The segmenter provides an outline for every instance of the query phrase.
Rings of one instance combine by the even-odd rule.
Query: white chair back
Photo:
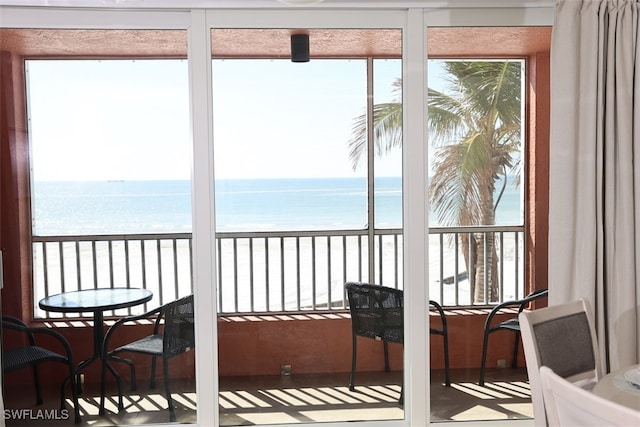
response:
[[[594,394],[563,378],[546,366],[542,366],[539,371],[549,427],[635,427],[640,426],[640,412]]]
[[[591,308],[586,300],[581,299],[572,302],[521,313],[519,317],[534,414],[534,424],[538,427],[547,427],[542,389],[539,376],[539,368],[544,365],[549,367],[562,377],[585,388],[591,388],[603,375],[598,353],[597,342]]]

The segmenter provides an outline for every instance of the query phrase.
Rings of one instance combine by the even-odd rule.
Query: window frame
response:
[[[60,9],[49,7],[2,7],[2,28],[19,28],[184,29],[188,31],[188,56],[190,77],[191,127],[193,142],[193,177],[194,286],[196,294],[196,334],[199,344],[196,348],[196,362],[198,402],[208,402],[198,406],[198,425],[219,425],[217,402],[218,379],[215,370],[217,359],[216,314],[209,308],[216,305],[216,296],[211,283],[215,283],[215,266],[207,261],[215,256],[215,231],[213,213],[213,172],[210,161],[212,157],[210,57],[211,50],[209,32],[213,25],[238,27],[235,22],[249,27],[280,25],[287,29],[294,25],[303,27],[344,28],[355,25],[371,28],[384,28],[394,21],[405,30],[403,49],[403,96],[405,132],[403,148],[403,194],[408,195],[403,202],[403,216],[405,241],[405,280],[408,284],[424,282],[428,276],[425,260],[428,255],[428,202],[425,191],[427,166],[425,105],[426,87],[426,30],[428,26],[495,25],[552,25],[552,5],[542,1],[540,7],[517,7],[501,9],[491,7],[467,9],[449,8],[394,10],[341,10],[339,14],[329,9],[301,11],[289,10],[212,10],[194,9],[190,11],[162,10],[123,10]],[[426,337],[427,291],[420,286],[406,286],[411,294],[406,308],[407,318],[405,334],[418,338],[407,342],[405,349],[405,384],[406,390],[405,419],[397,422],[361,422],[361,426],[423,425],[429,416],[429,388],[428,349]],[[531,420],[511,420],[508,425],[529,425]],[[492,425],[485,422],[467,422],[469,426]],[[331,427],[339,424],[323,424]]]

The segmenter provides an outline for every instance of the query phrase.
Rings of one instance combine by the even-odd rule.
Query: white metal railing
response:
[[[218,312],[223,313],[249,313],[300,312],[342,310],[348,308],[343,285],[348,281],[362,281],[402,288],[402,229],[375,230],[372,234],[365,230],[218,233],[216,238],[218,274]],[[112,314],[137,312],[163,304],[193,291],[191,233],[165,234],[91,235],[33,237],[34,281],[34,294],[36,317],[63,316],[38,310],[37,303],[43,297],[64,291],[106,287],[139,287],[152,290],[155,296],[146,306],[123,310]],[[450,307],[473,305],[474,277],[467,276],[461,236],[470,233],[481,234],[494,233],[498,258],[498,298],[489,304],[523,296],[524,281],[523,226],[487,227],[431,228],[429,238],[430,298]]]

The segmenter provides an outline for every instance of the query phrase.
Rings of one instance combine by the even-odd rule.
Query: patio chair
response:
[[[5,331],[13,331],[22,337],[22,346],[11,348],[2,352],[2,369],[4,373],[32,367],[36,396],[36,403],[39,405],[43,403],[39,372],[39,365],[48,362],[55,362],[64,364],[68,369],[69,373],[62,383],[61,388],[61,399],[60,410],[65,409],[65,387],[67,380],[70,380],[74,409],[75,423],[81,423],[78,401],[78,390],[76,385],[72,350],[67,340],[59,333],[49,328],[43,327],[29,327],[19,319],[4,315],[2,319],[3,336]],[[57,343],[63,350],[62,354],[38,345],[40,338],[46,339],[45,336]],[[19,340],[11,340],[15,343]]]
[[[631,427],[640,425],[640,412],[586,390],[556,373],[550,367],[542,366],[539,371],[548,422],[548,427],[571,427],[575,426],[586,427]]]
[[[351,391],[355,391],[355,376],[357,357],[357,336],[383,341],[385,372],[389,372],[388,342],[404,344],[403,291],[398,289],[365,283],[348,282],[345,286],[347,293],[352,323],[352,364],[349,387]],[[431,333],[443,336],[444,344],[445,368],[445,385],[450,386],[448,343],[448,334],[446,320],[442,307],[434,301],[429,302],[437,310],[441,320],[442,329],[429,328]],[[403,403],[403,391],[401,391],[399,402]]]
[[[136,390],[135,366],[133,361],[117,356],[121,353],[128,352],[148,355],[152,357],[150,388],[155,388],[156,359],[162,357],[165,389],[171,423],[176,420],[175,412],[171,395],[169,370],[168,363],[169,359],[189,351],[195,346],[194,331],[194,308],[193,294],[169,303],[143,314],[125,317],[119,320],[111,326],[105,335],[101,387],[100,414],[104,414],[105,387],[106,373],[108,368],[117,380],[119,398],[118,405],[119,412],[123,409],[123,402],[121,378],[117,371],[111,366],[110,361],[115,361],[127,364],[130,368],[131,378],[131,389]],[[109,345],[113,336],[124,324],[155,317],[153,333],[128,344],[109,350]]]
[[[598,354],[597,340],[590,306],[585,299],[572,302],[520,313],[520,322],[534,414],[534,422],[536,426],[543,427],[547,425],[545,413],[545,402],[540,377],[540,366],[546,366],[553,370],[556,374],[585,389],[590,389],[604,376]]]
[[[511,367],[517,369],[517,360],[520,337],[520,325],[518,317],[531,302],[548,296],[548,289],[541,289],[533,292],[521,299],[506,301],[497,305],[492,309],[487,318],[484,325],[483,344],[479,385],[484,386],[485,382],[486,361],[488,351],[489,335],[495,332],[502,330],[511,331],[515,333]],[[494,323],[494,316],[505,313],[509,313],[513,314],[509,318],[498,323]],[[517,307],[517,312],[513,312]]]

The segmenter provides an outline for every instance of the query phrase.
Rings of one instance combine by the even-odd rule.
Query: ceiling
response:
[[[479,7],[480,0],[323,0],[319,3],[308,5],[288,5],[286,0],[102,0],[98,1],[94,0],[0,0],[0,5],[13,6],[21,6],[91,8],[115,7],[120,8],[150,8],[157,9],[170,8],[175,9],[210,8],[241,9],[252,8],[343,8],[391,8],[395,9],[412,8],[460,8]],[[496,7],[500,8],[511,7],[543,7],[552,8],[555,4],[555,0],[483,0],[480,7],[487,8]]]
[[[130,30],[0,29],[0,50],[13,52],[18,55],[27,57],[187,57],[187,33],[182,30]],[[549,52],[551,40],[551,27],[433,27],[428,29],[428,54],[432,57],[485,57],[526,56],[539,52]],[[350,58],[361,57],[400,58],[402,31],[385,29],[314,29],[306,31],[310,36],[310,58]],[[281,29],[217,29],[212,31],[212,55],[217,58],[287,58],[290,54],[290,35],[302,31]]]

